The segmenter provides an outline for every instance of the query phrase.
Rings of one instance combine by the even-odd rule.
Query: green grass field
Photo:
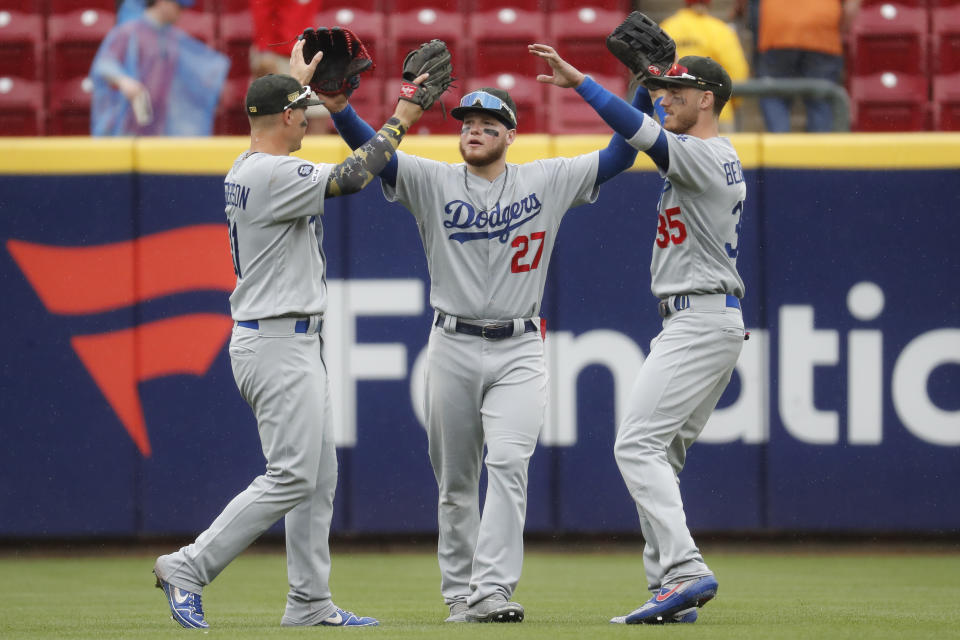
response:
[[[525,606],[527,619],[520,625],[443,625],[446,610],[439,595],[439,575],[432,553],[334,553],[332,588],[338,606],[381,619],[381,627],[361,629],[279,628],[286,591],[285,559],[282,553],[251,551],[238,558],[203,594],[210,631],[185,631],[172,621],[161,591],[153,587],[153,554],[81,555],[75,558],[9,554],[0,558],[0,639],[95,638],[181,638],[188,634],[244,639],[292,638],[339,634],[384,638],[515,638],[519,639],[618,638],[817,639],[960,638],[960,554],[887,550],[844,552],[703,550],[720,583],[719,596],[705,607],[697,624],[656,627],[609,625],[609,617],[630,611],[646,599],[639,556],[618,551],[609,553],[528,551],[523,578],[515,598]]]

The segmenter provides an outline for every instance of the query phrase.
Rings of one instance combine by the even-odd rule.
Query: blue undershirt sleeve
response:
[[[349,103],[346,108],[336,113],[331,114],[334,125],[341,137],[352,150],[356,150],[376,134],[375,130],[358,115]],[[396,187],[396,182],[398,163],[396,153],[393,156],[378,176],[391,187]]]
[[[588,75],[576,90],[587,103],[591,105],[610,127],[627,140],[633,140],[641,131],[645,118],[650,118],[653,124],[659,131],[655,139],[647,147],[642,149],[662,171],[667,171],[669,164],[669,150],[665,132],[652,116],[647,116],[640,110],[647,109],[654,110],[648,94],[645,99],[641,95],[635,96],[635,104],[639,101],[639,108],[635,108],[597,83]]]

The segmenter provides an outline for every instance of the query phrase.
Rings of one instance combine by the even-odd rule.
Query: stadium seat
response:
[[[562,57],[580,70],[586,73],[608,73],[615,60],[606,48],[605,39],[613,29],[623,21],[626,15],[624,11],[586,5],[558,10],[549,13],[549,42],[554,45]]]
[[[252,80],[248,75],[228,78],[221,93],[214,120],[214,135],[249,135],[250,131],[249,122],[244,109],[246,92]]]
[[[375,129],[379,128],[387,118],[391,115],[396,104],[400,83],[399,78],[383,80],[375,76],[369,77],[365,75],[362,78],[360,87],[349,98],[351,104],[359,116]],[[393,89],[393,95],[384,97],[386,89]]]
[[[70,80],[52,83],[49,87],[49,109],[46,129],[47,135],[79,135],[86,136],[90,135],[90,117],[92,82],[88,77],[83,77]]]
[[[349,29],[361,39],[374,61],[375,65],[374,69],[364,75],[364,79],[372,75],[382,77],[389,74],[392,68],[389,61],[386,35],[385,31],[386,21],[383,13],[377,10],[376,2],[370,0],[364,2],[351,2],[348,6],[332,9],[325,8],[317,13],[315,22],[316,26],[330,27],[335,26],[341,26]],[[398,77],[399,73],[393,73],[394,77]]]
[[[473,52],[470,76],[481,76],[507,72],[527,77],[533,77],[543,69],[543,61],[527,52],[527,44],[543,40],[547,33],[546,12],[522,8],[519,4],[498,6],[484,3],[468,16],[468,33],[473,43]]]
[[[217,42],[216,35],[216,29],[217,15],[212,12],[200,11],[192,9],[182,11],[176,23],[177,28],[178,27],[194,38],[203,42],[208,46],[212,48],[216,46]]]
[[[406,54],[424,42],[437,38],[445,41],[451,54],[455,77],[463,77],[469,73],[469,62],[467,58],[467,47],[464,32],[464,18],[461,12],[448,10],[443,2],[436,2],[429,6],[409,7],[398,6],[388,21],[388,36],[391,47],[384,64],[380,64],[380,74],[385,80],[398,77]]]
[[[929,0],[897,0],[896,4],[903,6],[906,6],[920,8],[926,8]],[[883,5],[884,4],[890,4],[890,0],[861,0],[861,9],[866,7]]]
[[[862,8],[858,13],[851,26],[850,35],[850,75],[865,75],[888,71],[910,74],[922,74],[927,72],[927,27],[928,17],[926,9],[890,3]]]
[[[95,9],[111,13],[115,13],[117,8],[117,4],[116,0],[46,0],[49,15],[68,13],[90,9]]]
[[[0,78],[0,136],[33,136],[42,135],[43,131],[44,103],[44,87],[41,81],[6,76]]]
[[[88,7],[83,9],[49,15],[47,20],[48,44],[48,81],[54,81],[84,77],[89,73],[91,64],[102,41],[115,23],[115,13],[99,8]]]
[[[250,74],[250,52],[253,42],[253,22],[249,8],[220,13],[219,22],[220,45],[218,49],[224,53],[230,60],[229,78],[244,78]]]
[[[853,77],[850,81],[850,88],[852,127],[853,131],[919,131],[928,129],[929,103],[928,97],[929,85],[927,77],[923,75],[910,75],[888,71],[883,73]]]
[[[44,38],[43,18],[39,16],[3,8],[0,12],[0,77],[16,77],[33,80],[42,78],[42,61]]]
[[[936,76],[933,80],[933,128],[942,131],[960,131],[960,73]]]
[[[482,87],[495,87],[508,91],[517,105],[518,133],[525,134],[546,132],[545,113],[545,92],[551,90],[548,86],[533,79],[509,73],[502,73],[488,76],[474,77],[464,83],[463,95],[469,92]]]
[[[548,11],[565,11],[573,9],[578,9],[582,7],[590,7],[607,11],[614,11],[622,13],[621,21],[625,18],[628,13],[633,10],[634,3],[630,0],[546,0]]]
[[[932,39],[932,51],[933,73],[940,74],[951,74],[960,71],[960,4],[949,7],[938,7],[933,9],[931,15]]]
[[[546,120],[547,132],[555,135],[576,134],[612,134],[612,130],[602,119],[591,106],[584,101],[575,91],[553,87],[548,87],[548,100],[549,110]],[[592,74],[595,80],[614,94],[624,96],[627,86],[627,80],[621,76],[607,76]]]

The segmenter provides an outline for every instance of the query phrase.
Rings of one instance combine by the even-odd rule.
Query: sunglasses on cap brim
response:
[[[689,73],[687,69],[675,63],[674,66],[668,71],[666,75],[659,78],[650,78],[649,83],[655,85],[659,84],[668,86],[670,85],[691,86],[690,82],[698,86],[723,88],[722,83],[695,76]]]
[[[308,106],[305,101],[309,98],[312,90],[309,86],[303,86],[296,98],[295,98],[282,109],[285,110],[302,106]]]
[[[503,110],[508,114],[512,122],[516,122],[516,116],[511,108],[501,99],[493,95],[483,91],[474,91],[464,96],[460,102],[460,107],[477,107],[485,109],[497,110]]]

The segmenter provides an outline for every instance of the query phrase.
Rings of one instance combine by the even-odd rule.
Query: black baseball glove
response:
[[[606,44],[609,51],[629,68],[634,76],[635,81],[664,76],[674,63],[676,56],[676,45],[673,39],[654,21],[642,13],[634,11],[607,37]]]
[[[323,51],[323,57],[310,82],[310,86],[315,92],[326,95],[350,94],[359,85],[359,74],[375,67],[374,63],[362,41],[349,29],[339,27],[327,28],[322,27],[315,30],[311,28],[305,29],[298,39],[304,40],[303,53],[305,62],[309,63],[318,51]]]
[[[434,39],[426,43],[421,44],[419,48],[409,52],[404,59],[401,90],[399,98],[419,105],[425,110],[429,109],[434,103],[450,86],[453,82],[451,56],[444,40]],[[429,73],[429,77],[420,85],[413,84],[414,80],[424,73]]]

